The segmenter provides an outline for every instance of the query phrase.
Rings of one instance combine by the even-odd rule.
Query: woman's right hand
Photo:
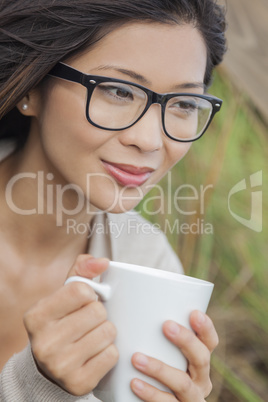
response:
[[[91,392],[108,371],[115,366],[118,359],[118,351],[114,344],[116,329],[112,323],[108,321],[106,311],[102,303],[97,301],[95,293],[91,287],[81,282],[74,282],[63,286],[53,294],[41,300],[24,315],[24,323],[30,339],[33,355],[39,370],[44,376],[71,394],[81,396]],[[105,259],[96,259],[88,255],[80,255],[69,273],[68,277],[75,275],[87,277],[91,279],[99,275],[107,269],[109,261]]]

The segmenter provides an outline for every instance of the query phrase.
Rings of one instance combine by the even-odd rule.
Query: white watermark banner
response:
[[[196,187],[191,184],[182,184],[176,187],[172,181],[172,172],[167,173],[164,189],[159,184],[145,186],[144,192],[148,193],[154,187],[153,193],[149,193],[142,205],[142,211],[130,212],[123,207],[127,201],[138,202],[142,199],[144,195],[140,187],[135,188],[137,195],[131,197],[128,191],[129,187],[120,187],[114,179],[107,175],[101,174],[88,174],[86,178],[86,191],[75,184],[69,184],[63,185],[54,183],[54,175],[51,173],[45,174],[41,170],[36,173],[26,172],[15,175],[8,182],[5,193],[6,201],[10,209],[17,214],[29,216],[34,215],[55,215],[57,227],[66,225],[67,233],[82,234],[88,233],[89,238],[94,231],[104,231],[108,230],[116,237],[121,235],[123,229],[118,226],[106,228],[100,227],[92,227],[86,223],[77,222],[75,217],[82,211],[92,215],[90,200],[92,181],[104,176],[110,180],[113,186],[113,195],[108,206],[105,211],[98,211],[93,213],[113,212],[113,208],[118,205],[122,213],[143,213],[148,217],[156,215],[173,216],[172,222],[165,218],[161,220],[162,230],[166,233],[175,234],[213,234],[213,225],[205,220],[206,203],[206,193],[213,190],[213,184]],[[241,224],[250,229],[257,232],[262,232],[262,170],[250,175],[249,180],[243,179],[233,186],[226,197],[229,211],[233,218]],[[250,187],[251,195],[250,218],[246,219],[232,210],[231,199]],[[23,208],[14,194],[14,190],[18,184],[23,185],[26,181],[36,193],[33,197],[34,208]],[[74,202],[67,208],[65,201],[72,192]],[[148,231],[146,225],[138,229],[136,224],[135,230]],[[178,216],[190,217],[186,223],[187,218],[178,220]],[[160,230],[159,225],[154,225],[154,230]],[[127,232],[132,230],[130,221]]]
[[[147,235],[158,234],[163,231],[166,235],[181,234],[187,235],[188,234],[203,234],[210,235],[214,233],[213,226],[212,224],[207,222],[203,219],[197,218],[193,223],[181,222],[178,218],[171,222],[166,218],[162,224],[152,224],[149,222],[139,222],[134,218],[130,218],[126,222],[118,222],[120,223],[108,221],[106,223],[94,222],[92,225],[88,223],[79,223],[74,219],[67,219],[67,224],[66,226],[67,234],[83,235],[87,234],[87,238],[91,238],[95,234],[99,235],[106,234],[112,234],[115,239],[116,239],[123,235],[140,235],[138,234]]]
[[[262,232],[262,221],[263,217],[262,210],[262,191],[260,188],[262,185],[262,170],[250,175],[249,179],[251,195],[250,215],[249,219],[244,218],[232,211],[230,203],[231,197],[247,189],[247,184],[245,178],[233,186],[229,193],[228,198],[228,208],[231,215],[240,223],[250,229],[257,232]]]

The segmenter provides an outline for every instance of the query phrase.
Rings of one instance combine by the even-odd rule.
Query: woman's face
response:
[[[40,144],[40,154],[38,160],[44,164],[43,169],[47,172],[52,172],[63,184],[70,183],[79,186],[89,199],[91,205],[96,208],[113,212],[121,212],[132,209],[139,201],[167,172],[175,164],[185,155],[191,144],[177,142],[168,138],[163,132],[161,121],[161,106],[154,103],[143,117],[133,127],[120,131],[108,131],[92,126],[85,117],[86,88],[81,85],[51,77],[51,84],[43,97],[39,96],[35,122],[32,129]],[[116,29],[101,40],[94,48],[66,62],[73,67],[85,73],[127,80],[145,86],[158,93],[181,92],[203,93],[203,83],[207,56],[205,44],[198,30],[189,25],[180,26],[151,23],[132,23]]]

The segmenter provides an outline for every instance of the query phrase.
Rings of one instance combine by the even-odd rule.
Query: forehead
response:
[[[76,57],[69,62],[76,68],[86,73],[129,79],[117,71],[121,69],[131,70],[143,76],[150,83],[161,92],[161,88],[187,82],[203,82],[206,67],[207,55],[206,47],[203,39],[200,33],[196,28],[189,24],[179,25],[175,25],[155,23],[130,23],[122,26],[109,33],[94,46],[86,51],[81,55]]]

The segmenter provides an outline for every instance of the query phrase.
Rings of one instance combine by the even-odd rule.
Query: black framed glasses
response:
[[[87,120],[93,125],[104,130],[114,131],[118,131],[126,129],[132,126],[141,119],[152,104],[160,104],[162,113],[162,123],[163,129],[166,135],[173,140],[183,142],[191,142],[196,140],[202,136],[207,129],[217,111],[221,110],[222,100],[210,95],[204,95],[189,93],[175,93],[159,94],[149,89],[138,84],[123,80],[107,77],[85,74],[65,64],[60,62],[49,72],[50,76],[81,84],[87,88],[86,115]]]

